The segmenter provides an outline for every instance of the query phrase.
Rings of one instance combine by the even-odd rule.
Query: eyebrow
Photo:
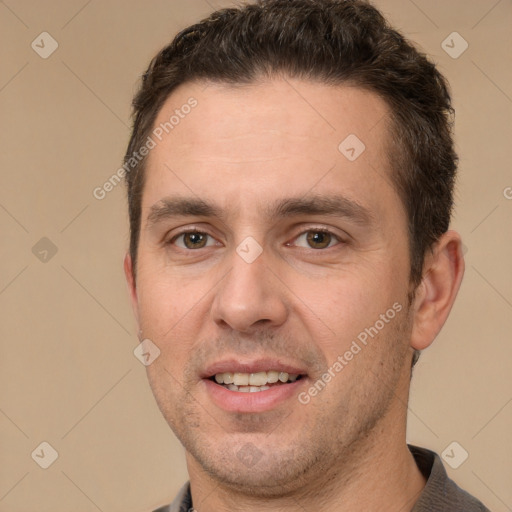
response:
[[[268,219],[285,218],[293,216],[319,215],[346,218],[358,224],[365,225],[373,223],[374,217],[370,210],[357,202],[346,197],[338,195],[315,195],[306,197],[298,197],[279,199],[265,208],[264,213]],[[208,201],[195,197],[171,196],[162,199],[149,208],[146,230],[166,220],[177,217],[199,217],[216,218],[224,222],[226,218],[225,212],[218,206]]]

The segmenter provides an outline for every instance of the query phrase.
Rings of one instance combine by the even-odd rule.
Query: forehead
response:
[[[148,208],[167,193],[224,198],[225,205],[240,206],[240,198],[257,195],[260,200],[276,198],[285,191],[299,195],[313,190],[317,193],[335,188],[352,197],[366,187],[366,198],[354,198],[366,202],[383,187],[388,189],[382,196],[393,194],[389,177],[390,171],[387,158],[388,109],[384,101],[372,92],[349,86],[334,86],[287,78],[245,85],[191,83],[183,84],[170,95],[157,116],[152,136],[157,144],[148,156],[146,181],[142,208]]]
[[[292,144],[292,139],[307,139],[307,148],[337,150],[337,144],[344,136],[352,133],[357,134],[371,145],[375,145],[384,130],[373,130],[388,112],[385,102],[374,93],[360,88],[345,85],[331,86],[322,83],[285,78],[240,85],[205,83],[185,83],[170,95],[158,114],[155,127],[163,125],[193,97],[198,105],[163,137],[176,144],[166,149],[184,153],[191,150],[196,157],[207,152],[211,157],[211,145],[215,143],[217,157],[237,155],[261,159],[260,148],[247,141],[257,136],[270,142],[280,142],[286,150],[286,143]],[[219,144],[225,138],[240,141],[236,146]]]

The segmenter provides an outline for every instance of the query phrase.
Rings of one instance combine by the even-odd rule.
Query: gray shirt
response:
[[[408,445],[420,470],[427,480],[426,484],[411,512],[491,512],[482,503],[460,488],[449,478],[439,456],[432,451],[414,446]],[[179,492],[172,504],[159,508],[153,512],[192,512],[193,508],[189,482],[186,483]]]

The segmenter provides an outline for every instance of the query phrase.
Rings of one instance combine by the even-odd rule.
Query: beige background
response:
[[[144,368],[133,355],[137,339],[122,269],[122,260],[128,237],[124,188],[119,186],[100,202],[92,195],[119,167],[129,134],[130,101],[138,79],[152,56],[182,28],[230,2],[209,0],[138,1],[64,1],[6,0],[0,3],[0,107],[1,111],[0,192],[1,261],[0,274],[1,349],[0,368],[0,511],[142,512],[169,501],[187,478],[182,449],[159,413],[147,383]],[[433,346],[424,353],[413,379],[408,441],[441,452],[455,440],[470,454],[468,460],[448,473],[495,512],[512,510],[512,449],[510,438],[512,414],[511,357],[512,310],[511,233],[512,197],[512,86],[511,46],[512,8],[511,0],[381,0],[376,3],[402,31],[433,57],[452,84],[457,112],[457,138],[461,161],[454,227],[462,233],[467,249],[467,272],[451,318]],[[42,31],[48,31],[60,46],[48,59],[42,59],[30,46]],[[455,30],[470,44],[466,52],[454,60],[441,47],[442,41]],[[45,440],[60,454],[55,463],[44,471],[30,455]],[[43,263],[31,250],[45,236],[59,249]]]

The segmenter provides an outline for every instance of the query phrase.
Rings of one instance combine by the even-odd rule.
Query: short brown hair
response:
[[[133,130],[125,158],[125,164],[144,143],[151,132],[159,110],[175,88],[187,82],[203,80],[233,84],[253,83],[260,78],[280,75],[323,82],[330,85],[349,84],[374,92],[384,100],[390,109],[391,142],[388,152],[393,171],[391,178],[408,214],[408,222],[411,265],[410,279],[415,286],[421,281],[424,254],[449,227],[453,201],[453,187],[457,164],[451,132],[453,111],[446,81],[433,64],[398,32],[391,28],[377,9],[364,0],[258,0],[253,4],[219,10],[200,22],[183,30],[151,62],[133,102],[134,114]],[[145,157],[127,176],[130,229],[130,251],[135,276],[141,219],[141,205],[145,176]]]

